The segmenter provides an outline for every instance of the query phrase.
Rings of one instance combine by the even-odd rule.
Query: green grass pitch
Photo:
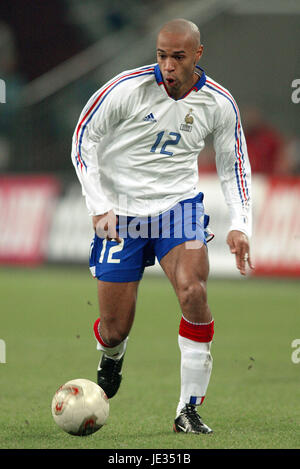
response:
[[[215,321],[215,334],[212,350],[214,362],[212,375],[206,399],[199,412],[205,422],[215,430],[212,435],[186,435],[172,433],[172,425],[179,394],[179,351],[177,343],[180,310],[172,288],[164,277],[145,276],[140,286],[135,322],[130,335],[123,371],[123,381],[119,392],[110,402],[110,416],[105,426],[95,434],[83,438],[71,436],[63,432],[53,421],[50,408],[52,397],[58,386],[73,378],[84,378],[95,380],[99,354],[92,332],[92,325],[98,314],[96,286],[87,269],[56,267],[34,269],[0,268],[0,338],[6,342],[6,363],[0,363],[0,448],[39,448],[177,449],[300,448],[300,364],[292,361],[292,341],[300,338],[299,282],[293,281],[254,279],[228,280],[210,279],[208,286],[208,297]]]

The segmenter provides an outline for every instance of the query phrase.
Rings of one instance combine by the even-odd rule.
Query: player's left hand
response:
[[[254,269],[251,259],[250,254],[250,250],[249,241],[247,237],[243,232],[237,230],[233,230],[228,233],[227,239],[227,243],[229,247],[232,254],[235,254],[236,260],[236,265],[238,270],[240,271],[241,275],[246,275],[246,268],[247,264],[252,269]]]

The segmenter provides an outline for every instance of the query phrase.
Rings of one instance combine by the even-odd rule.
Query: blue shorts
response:
[[[183,200],[169,210],[155,217],[132,217],[118,216],[117,230],[122,241],[119,245],[116,241],[99,238],[96,234],[91,244],[89,265],[92,275],[102,281],[115,282],[124,282],[137,281],[142,278],[145,267],[155,265],[155,257],[159,262],[174,247],[187,241],[199,240],[206,244],[206,228],[209,222],[209,216],[204,214],[203,199],[203,194],[199,193],[195,198]]]

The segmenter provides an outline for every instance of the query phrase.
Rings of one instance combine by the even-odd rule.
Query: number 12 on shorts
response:
[[[120,259],[113,258],[113,254],[114,254],[123,250],[124,244],[124,239],[122,239],[122,240],[119,244],[111,246],[109,249],[106,263],[120,263]],[[107,239],[104,239],[103,242],[101,251],[99,259],[99,263],[103,263],[105,253],[107,246]]]

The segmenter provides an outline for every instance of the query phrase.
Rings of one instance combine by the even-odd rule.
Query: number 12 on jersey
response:
[[[162,142],[162,146],[161,145],[160,152],[162,154],[164,154],[169,156],[173,156],[173,152],[169,151],[166,150],[166,147],[170,145],[177,145],[181,139],[181,135],[179,133],[173,132],[169,132],[168,136],[173,136],[176,138],[174,139],[169,139],[162,141],[163,137],[164,137],[165,131],[162,131],[157,134],[157,136],[156,140],[154,144],[151,148],[150,152],[155,153],[157,149],[161,142]]]

